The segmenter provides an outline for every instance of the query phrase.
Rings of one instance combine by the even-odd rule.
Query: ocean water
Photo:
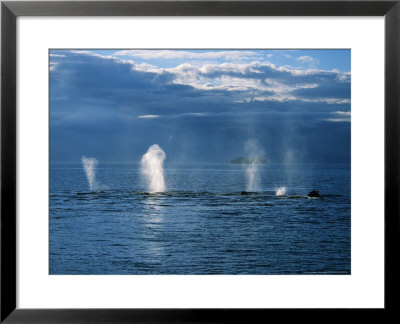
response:
[[[148,193],[147,185],[141,175],[139,165],[99,165],[96,169],[97,192],[90,192],[82,164],[54,164],[50,166],[49,221],[50,250],[49,274],[273,274],[351,274],[351,208],[350,165],[258,165],[258,192],[242,195],[247,186],[246,165],[211,164],[171,165],[166,163],[164,171],[166,192],[152,194]],[[320,190],[321,198],[308,198],[307,194],[314,189]],[[281,187],[286,187],[285,195],[277,196],[275,192]]]

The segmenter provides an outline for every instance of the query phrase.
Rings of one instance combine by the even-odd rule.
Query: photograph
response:
[[[194,49],[190,48],[150,49],[51,48],[48,53],[49,67],[49,275],[351,275],[351,49],[310,49],[226,48]]]

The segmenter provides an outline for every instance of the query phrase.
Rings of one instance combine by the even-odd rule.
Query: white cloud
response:
[[[149,72],[161,74],[163,71],[157,67],[153,65],[145,63],[140,63],[142,64],[134,64],[133,68],[131,69],[144,72]]]
[[[338,117],[326,119],[326,121],[333,122],[351,122],[351,112],[341,111],[335,111],[331,113],[339,116]]]
[[[302,98],[298,97],[288,94],[281,93],[277,93],[277,94],[269,96],[264,96],[254,97],[253,100],[256,101],[277,101],[281,102],[288,101],[299,101],[307,103],[316,103],[337,104],[350,104],[350,100],[348,99],[326,98]]]
[[[351,77],[350,72],[346,73],[338,73],[335,80],[339,81],[340,82],[350,82]]]
[[[276,95],[264,96],[258,96],[253,98],[253,101],[276,101],[280,102],[289,101],[294,101],[298,99],[294,96],[282,94],[274,94]]]
[[[158,118],[161,116],[159,115],[140,115],[142,116],[138,116],[138,118],[145,119],[151,119]]]
[[[117,52],[113,55],[120,56],[127,56],[136,57],[144,59],[217,59],[221,58],[228,59],[234,59],[238,60],[243,59],[250,59],[260,57],[260,54],[252,51],[237,51],[233,50],[229,51],[221,51],[199,52],[193,52],[178,50],[124,50]]]
[[[347,118],[329,118],[331,119],[327,119],[324,121],[333,122],[351,122],[351,119]]]
[[[199,67],[186,63],[173,68],[163,69],[167,72],[176,75],[172,83],[188,85],[201,90],[219,90],[243,92],[251,92],[252,98],[239,98],[235,99],[236,102],[261,101],[292,101],[296,100],[304,102],[335,104],[349,104],[351,99],[343,98],[327,98],[323,97],[307,98],[303,98],[292,94],[293,91],[301,89],[316,89],[315,95],[318,95],[319,82],[329,82],[334,86],[339,83],[338,78],[344,72],[312,69],[308,70],[301,70],[289,67],[277,67],[269,62],[261,62],[256,61],[249,63],[236,63],[208,64]],[[267,78],[263,79],[264,74]]]
[[[204,116],[207,114],[203,113],[199,113],[193,112],[195,113],[187,113],[184,115],[195,116]]]
[[[324,100],[320,102],[325,102],[329,104],[350,104],[351,102],[351,100],[350,99],[346,99],[330,98],[325,98],[320,100]]]
[[[216,78],[200,78],[191,81],[178,78],[173,82],[179,84],[184,84],[189,85],[195,88],[203,90],[215,90],[238,91],[247,91],[251,90],[264,91],[268,91],[270,88],[262,84],[260,80],[253,79],[249,79],[227,76],[223,76]]]
[[[60,54],[50,54],[50,57],[66,57],[66,55]]]
[[[335,114],[345,116],[351,116],[351,112],[349,111],[350,112],[340,111],[334,111],[336,112],[332,112]]]
[[[147,63],[136,64],[133,60],[123,60],[120,56],[134,56],[144,58],[178,58],[243,57],[249,57],[255,53],[251,51],[231,51],[197,52],[170,50],[131,50],[121,51],[111,55],[101,55],[90,51],[74,50],[70,53],[93,56],[123,64],[129,64],[132,70],[160,74],[168,73],[173,77],[167,79],[174,84],[187,85],[197,89],[210,91],[214,90],[236,92],[237,96],[232,99],[236,102],[261,101],[298,101],[314,103],[339,104],[350,104],[350,98],[330,98],[318,96],[318,87],[322,85],[326,88],[327,84],[333,86],[350,81],[350,72],[340,72],[336,70],[326,71],[315,68],[303,69],[287,66],[278,67],[267,61],[262,62],[255,60],[249,63],[237,62],[211,63],[196,65],[186,63],[170,68],[163,68]],[[297,60],[310,63],[315,61],[311,56],[299,56]],[[306,98],[296,94],[295,90],[310,89]],[[138,118],[157,118],[159,115],[145,115]],[[54,69],[53,65],[50,69]]]
[[[78,54],[96,57],[104,59],[116,61],[114,62],[124,64],[129,64],[133,66],[135,66],[135,65],[134,61],[121,59],[118,57],[111,55],[103,55],[89,51],[85,50],[70,50],[69,52],[74,54]]]
[[[301,62],[307,63],[311,63],[315,61],[314,60],[311,56],[301,56],[295,59]]]
[[[190,116],[197,117],[206,116],[206,113],[195,112],[191,112],[191,113],[171,114],[167,115],[169,116],[153,115],[142,115],[137,117],[137,118],[146,119],[153,119],[163,117],[169,117],[167,118],[176,117],[181,117]]]
[[[57,63],[50,63],[49,71],[50,69],[50,71],[54,71],[57,65]]]

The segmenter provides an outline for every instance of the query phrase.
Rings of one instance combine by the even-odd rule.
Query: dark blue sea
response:
[[[164,167],[166,191],[162,193],[150,193],[140,171],[140,165],[100,165],[95,169],[97,188],[94,192],[90,191],[82,164],[51,164],[50,169],[50,191],[49,196],[50,220],[50,237],[49,274],[56,274],[205,274],[351,274],[351,206],[350,165],[259,165],[257,174],[258,184],[257,192],[243,194],[247,187],[246,166],[230,164],[207,164],[171,165],[167,163]],[[315,189],[320,191],[320,198],[309,198],[306,194]],[[277,197],[276,193],[279,187],[286,187],[285,193]]]

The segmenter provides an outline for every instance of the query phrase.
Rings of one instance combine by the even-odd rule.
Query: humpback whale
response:
[[[320,194],[318,190],[313,190],[306,196],[311,197],[320,197]]]

